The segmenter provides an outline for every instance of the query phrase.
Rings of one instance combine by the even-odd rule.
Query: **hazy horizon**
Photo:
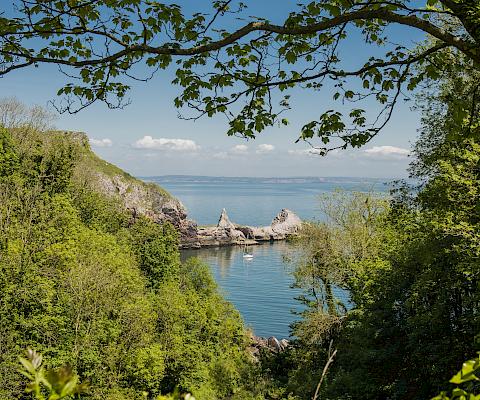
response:
[[[151,175],[135,176],[139,179],[158,178],[168,179],[166,178],[185,178],[228,179],[246,179],[265,180],[274,179],[278,180],[283,179],[295,180],[293,179],[316,180],[332,180],[336,179],[341,180],[345,180],[350,179],[358,181],[363,179],[368,180],[380,180],[409,179],[404,177],[386,176],[382,177],[356,176],[312,176],[305,175],[279,176],[251,176],[229,175],[208,175],[200,174],[202,175],[188,174],[168,174],[164,175]]]

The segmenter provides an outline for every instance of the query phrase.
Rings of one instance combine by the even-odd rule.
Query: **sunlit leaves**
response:
[[[463,363],[461,370],[449,381],[455,384],[459,384],[467,382],[474,380],[480,380],[478,376],[480,372],[480,359],[478,358],[473,360],[469,360]]]
[[[26,358],[20,357],[19,360],[22,367],[20,371],[29,381],[26,388],[26,393],[33,393],[36,400],[57,400],[64,399],[86,390],[87,386],[79,383],[78,376],[72,372],[71,367],[67,366],[62,367],[56,370],[50,369],[46,371],[43,366],[43,356],[32,349],[28,349]]]
[[[480,358],[478,357],[475,359],[469,360],[463,363],[461,370],[456,374],[452,378],[450,381],[452,384],[459,385],[471,383],[471,382],[480,380],[478,376],[480,371]],[[451,395],[447,395],[446,391],[433,398],[432,400],[480,400],[480,394],[474,394],[472,386],[468,387],[463,386],[465,388],[457,387],[452,390]]]
[[[279,25],[257,25],[269,21],[262,15],[250,16],[242,13],[246,6],[242,2],[212,1],[209,7],[188,14],[180,5],[153,0],[103,0],[96,2],[34,1],[21,3],[15,18],[0,18],[1,47],[0,66],[7,71],[45,62],[59,64],[70,80],[58,93],[66,96],[60,110],[75,112],[96,101],[103,101],[110,107],[121,107],[127,103],[128,79],[148,81],[159,69],[167,69],[175,59],[177,71],[173,83],[180,87],[181,92],[174,101],[175,106],[184,108],[184,118],[195,118],[223,113],[231,124],[228,133],[252,138],[280,121],[278,116],[290,106],[278,98],[278,91],[288,94],[296,88],[318,91],[334,86],[333,99],[342,102],[361,102],[370,97],[378,103],[378,114],[372,118],[371,124],[357,120],[352,124],[343,118],[333,125],[317,120],[316,135],[323,143],[330,142],[332,129],[336,135],[339,148],[370,138],[383,128],[403,89],[414,91],[425,81],[439,79],[441,60],[435,60],[435,50],[425,55],[414,49],[396,45],[386,25],[398,19],[409,17],[408,25],[424,31],[426,23],[434,27],[439,22],[440,2],[429,0],[412,10],[407,3],[386,1],[364,3],[349,0],[310,1],[305,4],[297,4]],[[361,52],[353,67],[347,69],[343,62],[351,34],[359,35],[368,52],[371,45],[384,52],[383,56],[369,57]],[[461,13],[452,18],[464,23],[473,39],[476,34],[469,26],[474,26],[480,13],[477,7],[460,0]],[[226,24],[228,14],[240,22],[238,31]],[[231,125],[234,120],[244,123],[246,131],[241,133],[238,123]],[[360,16],[349,21],[342,19],[356,13]],[[444,39],[437,37],[431,44],[436,45]],[[461,41],[465,35],[452,31]],[[423,64],[424,68],[420,72],[414,67]],[[374,17],[367,13],[381,13]],[[343,124],[343,132],[337,129]]]

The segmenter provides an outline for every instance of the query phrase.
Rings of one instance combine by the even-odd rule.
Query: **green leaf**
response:
[[[474,380],[480,380],[474,373],[480,368],[479,360],[469,360],[462,365],[462,369],[450,380],[451,383],[458,384]]]

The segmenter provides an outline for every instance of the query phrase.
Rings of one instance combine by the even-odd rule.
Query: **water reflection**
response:
[[[243,259],[243,248],[238,246],[192,250],[186,250],[181,253],[183,260],[192,257],[197,257],[209,264],[216,279],[226,296],[240,311],[247,325],[252,328],[257,335],[264,336],[276,336],[281,338],[289,336],[289,326],[296,318],[291,311],[299,309],[299,303],[293,298],[300,294],[300,290],[289,288],[294,281],[289,271],[290,266],[284,262],[283,257],[291,248],[287,242],[277,242],[272,244],[266,244],[250,247],[254,258],[249,260]]]
[[[232,266],[238,264],[239,260],[246,267],[253,263],[255,258],[260,257],[264,257],[266,253],[269,253],[273,250],[264,245],[250,247],[249,252],[254,255],[253,259],[247,259],[243,258],[244,248],[240,246],[213,247],[197,250],[185,250],[181,252],[182,262],[191,257],[198,257],[217,269],[217,272],[222,279],[228,278],[229,271]],[[282,251],[282,246],[275,246],[275,251]]]

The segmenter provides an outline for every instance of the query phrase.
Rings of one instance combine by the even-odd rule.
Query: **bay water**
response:
[[[318,196],[339,189],[349,191],[365,191],[386,192],[388,188],[384,180],[361,178],[239,178],[180,176],[145,177],[144,180],[157,183],[176,197],[184,204],[188,211],[189,218],[194,219],[200,225],[217,225],[222,208],[226,209],[231,221],[243,225],[260,226],[269,225],[274,217],[284,208],[288,208],[305,220],[322,220],[324,217],[318,207]],[[302,310],[299,302],[295,299],[302,291],[291,288],[293,281],[291,273],[293,267],[283,257],[293,249],[285,241],[252,246],[253,259],[247,260],[243,258],[243,249],[239,247],[224,247],[182,251],[182,259],[197,257],[208,263],[224,295],[241,313],[246,325],[258,336],[288,338],[290,334],[290,324],[299,317],[292,312]]]

